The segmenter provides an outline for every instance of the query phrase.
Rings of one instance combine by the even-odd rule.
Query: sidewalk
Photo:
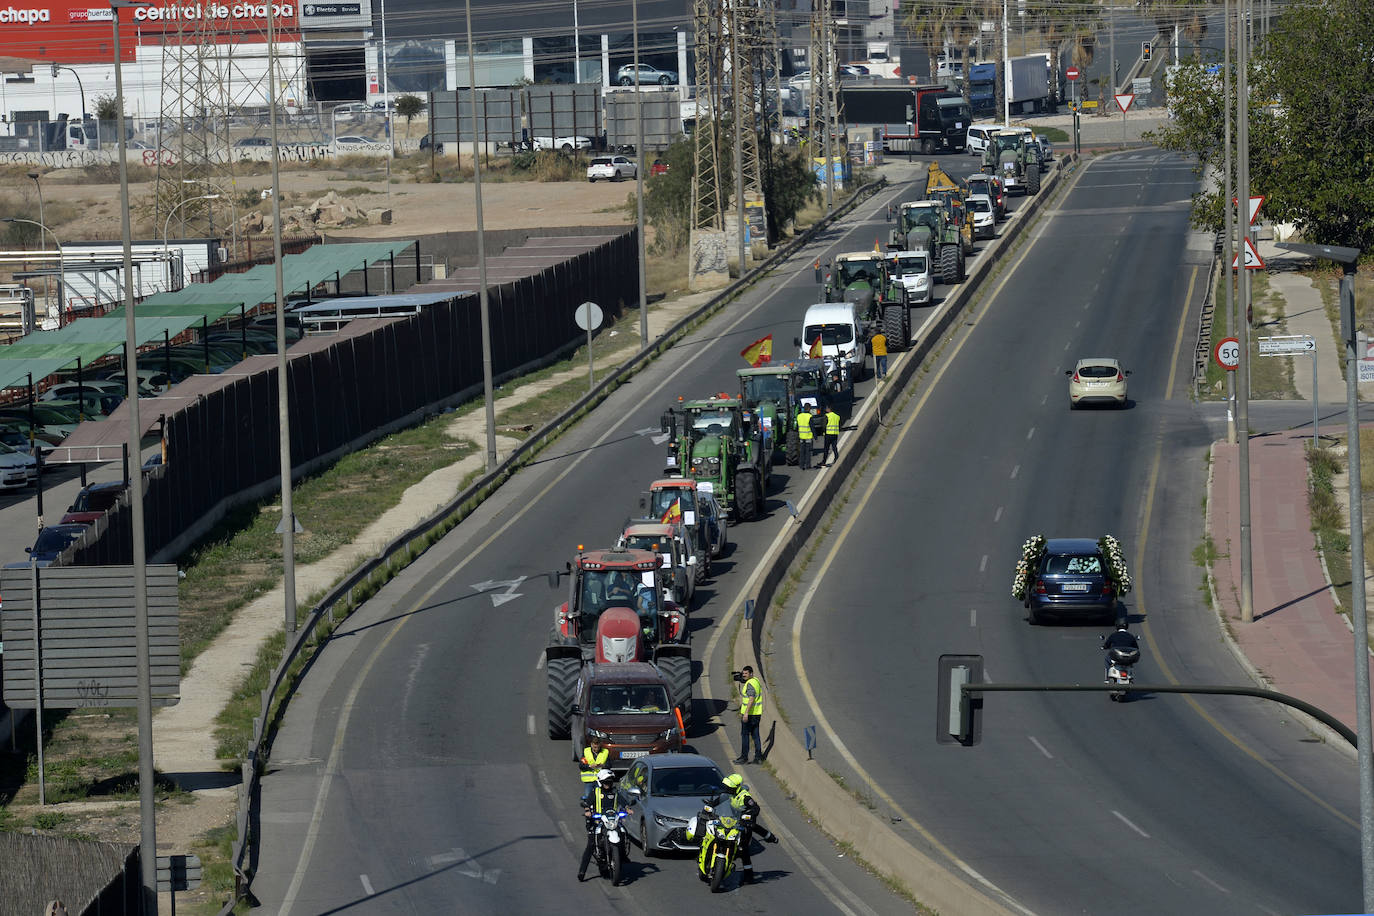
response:
[[[1324,564],[1316,548],[1308,504],[1306,448],[1312,435],[1309,428],[1251,436],[1249,447],[1251,482],[1251,542],[1254,622],[1240,623],[1239,504],[1238,446],[1215,442],[1209,487],[1207,527],[1218,558],[1211,570],[1218,609],[1233,645],[1256,679],[1271,689],[1311,702],[1355,729],[1354,637],[1349,620],[1340,610]],[[1345,387],[1333,334],[1318,291],[1300,274],[1286,272],[1269,275],[1273,290],[1282,297],[1287,334],[1311,334],[1318,342],[1318,396],[1322,403],[1344,402]],[[1301,397],[1312,399],[1312,371],[1304,357],[1294,365],[1294,383]],[[1262,241],[1259,253],[1271,267],[1290,254]]]

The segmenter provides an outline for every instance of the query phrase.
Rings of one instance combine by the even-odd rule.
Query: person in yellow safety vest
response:
[[[609,749],[604,747],[604,740],[599,736],[595,735],[590,738],[589,745],[584,749],[579,760],[581,771],[580,777],[584,785],[582,800],[584,805],[589,803],[597,782],[597,773],[606,767],[609,759]]]
[[[578,881],[584,882],[587,868],[595,852],[596,834],[596,815],[615,810],[616,804],[616,778],[610,769],[602,769],[594,774],[590,799],[584,796],[582,807],[586,825],[587,839],[579,866]]]
[[[888,361],[888,340],[882,332],[878,331],[870,337],[870,348],[874,357],[876,378],[880,380],[886,378]]]
[[[758,764],[763,762],[763,753],[760,735],[760,731],[763,709],[763,689],[761,681],[755,676],[751,666],[744,666],[736,679],[742,683],[740,712],[741,718],[741,735],[742,749],[740,755],[734,762],[738,764],[750,763],[749,755],[750,739],[752,735],[754,747],[753,763]]]
[[[838,461],[837,444],[841,426],[841,418],[832,406],[826,408],[825,423],[825,435],[824,448],[820,467],[825,467],[828,459],[833,456],[834,460]]]
[[[805,471],[810,469],[813,444],[813,436],[811,426],[811,412],[803,406],[798,412],[795,419],[799,441],[800,461],[800,468]]]
[[[741,833],[739,848],[739,855],[741,862],[741,883],[753,882],[754,874],[750,853],[751,838],[756,834],[767,843],[778,843],[778,837],[757,821],[762,808],[755,799],[739,773],[734,773],[724,778],[723,782],[726,792],[730,792],[729,801],[740,821]],[[719,804],[719,800],[713,800],[715,804]]]

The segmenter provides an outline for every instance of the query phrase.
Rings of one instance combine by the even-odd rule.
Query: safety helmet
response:
[[[597,772],[596,777],[598,783],[603,783],[614,779],[614,773],[609,769],[602,769]]]
[[[742,775],[738,773],[733,773],[723,778],[723,785],[730,789],[735,790],[741,787],[743,783]]]
[[[1123,619],[1119,622],[1117,627],[1118,631],[1128,631],[1128,621]]]

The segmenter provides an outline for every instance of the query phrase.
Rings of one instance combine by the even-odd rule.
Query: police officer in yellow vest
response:
[[[824,467],[829,459],[838,460],[837,443],[841,425],[841,417],[832,406],[826,408],[825,421],[825,436],[824,449],[820,466]]]
[[[604,747],[604,740],[599,736],[592,736],[589,745],[585,748],[579,760],[581,771],[581,780],[584,784],[584,791],[582,799],[584,805],[589,802],[596,787],[598,772],[606,768],[609,755],[609,749]]]
[[[749,753],[751,735],[754,746],[753,764],[762,763],[762,748],[760,734],[760,729],[763,710],[763,689],[761,681],[755,676],[751,666],[744,666],[736,679],[742,683],[740,712],[741,718],[741,735],[742,749],[740,755],[734,762],[740,764],[749,763]]]
[[[810,469],[813,444],[813,435],[811,427],[811,419],[812,415],[809,409],[802,407],[798,412],[795,419],[800,447],[800,468],[804,470]]]
[[[741,774],[733,773],[723,780],[725,791],[730,793],[729,801],[740,821],[741,833],[739,852],[741,863],[741,883],[753,882],[754,874],[750,853],[751,838],[756,834],[766,842],[772,844],[778,842],[778,837],[757,821],[761,808],[750,792],[749,788],[743,781]]]

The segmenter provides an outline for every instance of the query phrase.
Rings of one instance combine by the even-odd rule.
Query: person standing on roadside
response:
[[[875,362],[875,374],[878,381],[886,378],[888,361],[888,342],[886,337],[881,331],[877,331],[870,337],[870,346]]]
[[[834,462],[838,460],[837,443],[841,425],[841,418],[832,405],[827,407],[825,418],[824,450],[819,467],[825,467],[827,462],[833,457]]]
[[[795,419],[799,443],[800,469],[805,470],[810,470],[813,445],[813,435],[811,425],[812,413],[805,407],[801,407],[798,412]]]
[[[751,735],[753,740],[754,750],[753,764],[762,763],[762,750],[760,730],[763,708],[763,689],[761,681],[755,676],[752,666],[745,665],[735,679],[742,681],[740,710],[741,720],[741,737],[742,747],[740,755],[734,762],[738,764],[749,763],[749,751]]]

